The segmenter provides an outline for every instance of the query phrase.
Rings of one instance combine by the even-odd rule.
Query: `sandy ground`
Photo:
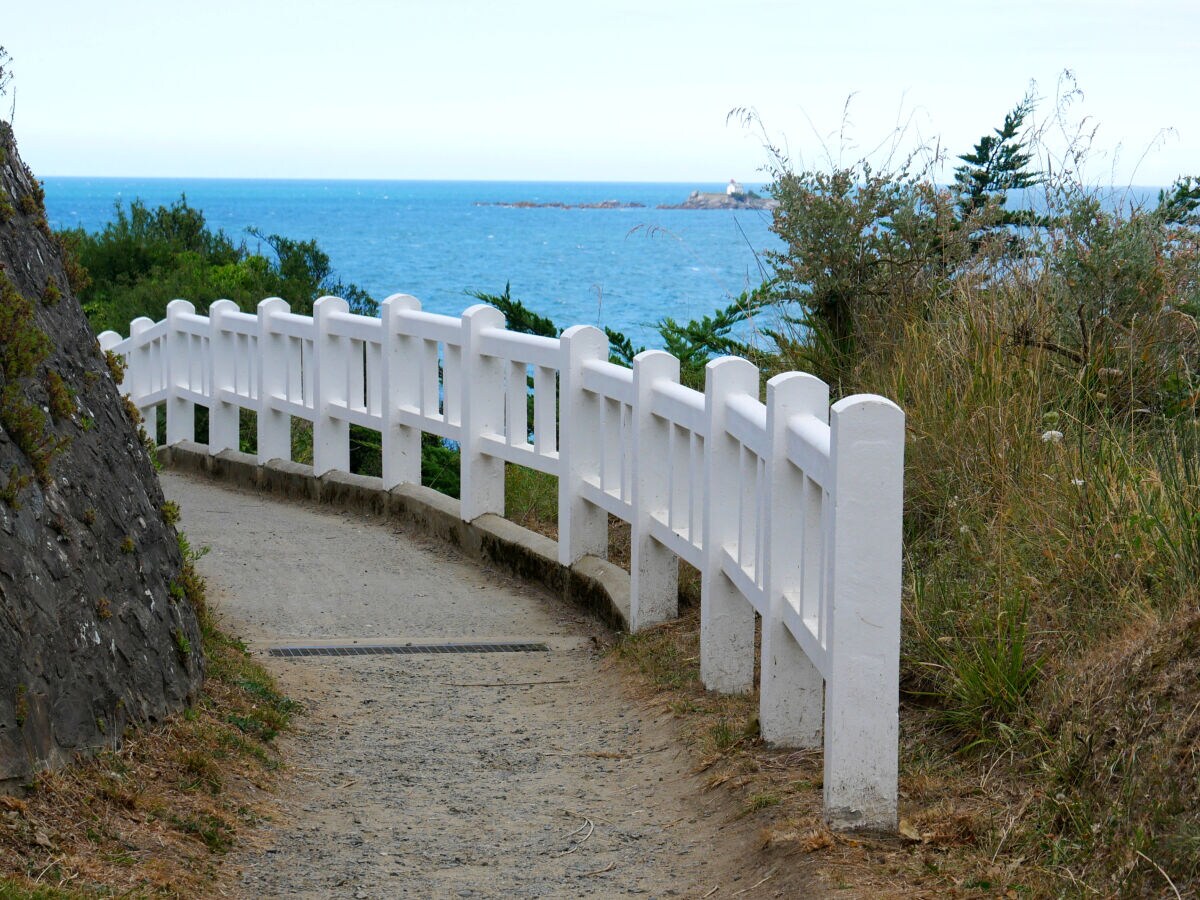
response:
[[[164,490],[183,507],[182,526],[194,545],[212,548],[200,563],[216,607],[276,675],[286,693],[306,706],[295,733],[281,739],[291,767],[257,846],[236,850],[230,862],[245,897],[745,897],[816,896],[816,889],[797,888],[799,872],[784,872],[755,853],[754,834],[721,791],[704,792],[668,722],[626,697],[617,673],[598,658],[607,634],[598,623],[533,588],[466,560],[445,547],[364,517],[271,498],[164,471]],[[283,659],[264,656],[271,646],[354,643],[544,641],[550,652]]]

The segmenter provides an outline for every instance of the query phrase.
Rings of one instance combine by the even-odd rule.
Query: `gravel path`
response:
[[[272,646],[291,644],[516,641],[544,641],[550,652],[265,659],[285,691],[308,709],[283,747],[292,763],[261,846],[242,850],[232,858],[244,896],[356,897],[787,896],[773,877],[759,887],[748,826],[736,821],[723,792],[703,793],[667,723],[624,697],[618,675],[597,657],[606,633],[593,620],[541,593],[388,524],[324,508],[286,502],[165,471],[163,489],[183,507],[183,527],[194,545],[212,547],[200,564],[216,608],[261,656]]]

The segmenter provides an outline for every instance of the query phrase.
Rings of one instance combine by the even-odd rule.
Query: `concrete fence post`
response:
[[[807,520],[808,508],[804,474],[787,458],[788,422],[798,416],[808,416],[828,422],[828,385],[812,375],[793,372],[776,376],[767,382],[766,415],[769,455],[766,461],[767,526],[765,591],[769,611],[762,623],[760,698],[760,724],[762,737],[770,743],[804,748],[820,746],[823,724],[823,676],[787,629],[781,616],[786,592],[798,595],[803,583],[806,542],[820,537],[805,530],[820,523]]]
[[[290,311],[288,305],[282,298],[274,297],[260,301],[257,308],[258,330],[257,346],[259,357],[258,364],[257,459],[260,465],[272,459],[291,460],[290,414],[272,408],[270,400],[274,397],[286,397],[287,373],[286,337],[274,332],[272,322],[273,316]]]
[[[674,553],[651,536],[651,521],[655,513],[665,514],[669,507],[669,424],[651,413],[653,385],[665,381],[677,383],[679,379],[679,360],[664,351],[644,351],[635,357],[633,363],[633,439],[632,446],[633,472],[631,496],[632,509],[630,613],[630,627],[633,632],[676,617],[678,613],[678,560]]]
[[[132,399],[146,423],[147,433],[156,438],[155,411],[153,407],[143,407],[139,401],[150,392],[152,375],[150,368],[150,349],[148,345],[132,350],[126,357],[127,368],[121,390]],[[130,337],[135,338],[156,324],[151,318],[139,317],[130,322]],[[159,346],[166,345],[164,339]]]
[[[419,377],[415,378],[412,363],[418,359],[414,340],[406,334],[402,317],[404,311],[420,309],[420,302],[410,295],[394,294],[385,299],[380,307],[382,327],[382,345],[380,378],[382,427],[381,434],[382,456],[382,473],[384,488],[388,490],[405,483],[421,484],[421,429],[401,424],[397,413],[400,407],[418,407]]]
[[[559,563],[570,566],[586,555],[607,556],[608,520],[606,511],[584,500],[581,488],[585,477],[598,475],[602,442],[600,430],[600,399],[583,389],[583,368],[588,361],[607,361],[609,348],[607,336],[599,329],[589,326],[572,326],[561,335],[562,359],[559,388],[559,453],[560,465],[558,505],[558,541]]]
[[[480,348],[483,331],[490,328],[503,328],[506,320],[500,310],[478,303],[465,311],[462,317],[462,367],[460,515],[463,520],[470,521],[488,512],[503,516],[505,496],[505,471],[504,460],[483,453],[481,438],[484,434],[504,435],[505,367],[499,359],[483,355]]]
[[[737,540],[737,512],[741,501],[736,474],[740,467],[739,444],[726,432],[727,406],[731,397],[744,393],[758,398],[759,370],[748,361],[737,357],[726,357],[709,362],[706,367],[705,401],[707,422],[704,473],[705,485],[700,652],[701,678],[707,688],[724,693],[746,693],[753,689],[755,620],[753,608],[722,570],[721,552]]]
[[[826,535],[832,615],[828,639],[831,650],[826,694],[824,803],[826,819],[835,827],[895,829],[897,820],[898,714],[904,414],[896,405],[881,397],[851,396],[832,406],[830,452],[836,513],[831,518],[832,535]]]
[[[326,296],[318,299],[313,306],[314,335],[313,368],[313,474],[318,477],[333,470],[350,472],[349,441],[349,424],[345,419],[330,415],[334,407],[345,407],[348,402],[348,363],[345,342],[330,331],[329,316],[336,312],[344,313],[349,311],[347,300]]]
[[[238,312],[238,306],[227,298],[212,302],[209,309],[210,334],[209,339],[210,370],[209,397],[209,452],[215,455],[226,449],[239,450],[239,406],[220,400],[221,391],[236,388],[236,336],[226,330],[224,322],[226,314]]]
[[[180,328],[178,320],[181,316],[195,313],[194,304],[177,298],[169,303],[166,310],[167,330],[165,339],[167,358],[166,443],[172,445],[181,441],[195,441],[195,408],[193,402],[178,396],[179,390],[190,378],[192,336]],[[147,422],[147,432],[153,436],[154,422]]]

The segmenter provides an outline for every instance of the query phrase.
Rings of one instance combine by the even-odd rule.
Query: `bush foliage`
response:
[[[775,153],[775,231],[783,239],[770,289],[780,312],[768,372],[808,368],[833,383],[836,395],[875,391],[897,400],[907,416],[905,524],[906,554],[902,675],[909,739],[953,750],[965,772],[977,763],[1030,798],[1015,815],[1000,816],[981,842],[993,859],[1000,846],[1025,857],[1027,872],[1013,877],[1012,888],[1138,893],[1200,883],[1200,795],[1191,710],[1200,700],[1200,685],[1166,681],[1151,662],[1195,632],[1194,611],[1200,596],[1200,330],[1200,241],[1197,182],[1187,176],[1154,198],[1091,188],[1078,179],[1083,150],[1051,173],[1027,97],[962,162],[951,185],[940,186],[914,158],[888,169],[863,161],[829,170],[799,171]],[[1154,735],[1136,727],[1133,708],[1156,709]]]
[[[218,299],[231,299],[249,313],[266,297],[278,296],[288,301],[294,313],[309,314],[316,298],[327,294],[346,298],[354,311],[375,315],[378,305],[364,290],[335,278],[329,257],[314,240],[301,241],[252,229],[246,233],[258,242],[253,249],[244,241],[236,242],[222,230],[211,230],[200,210],[192,208],[183,195],[177,202],[152,209],[136,198],[128,207],[117,201],[113,220],[95,234],[79,229],[60,231],[60,236],[92,279],[80,292],[80,300],[95,331],[110,329],[126,334],[131,320],[143,315],[157,321],[164,317],[167,303],[176,298],[188,299],[202,310]]]

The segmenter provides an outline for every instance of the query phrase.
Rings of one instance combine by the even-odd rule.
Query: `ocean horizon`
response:
[[[297,239],[314,239],[329,256],[337,278],[357,284],[379,300],[395,292],[415,295],[429,311],[456,315],[475,302],[470,292],[498,294],[510,283],[513,296],[562,327],[577,324],[605,325],[628,335],[637,345],[661,346],[654,324],[666,316],[685,321],[711,313],[760,283],[766,271],[763,253],[780,245],[769,229],[771,213],[751,210],[659,210],[658,204],[681,204],[693,190],[724,192],[725,183],[643,182],[192,178],[144,178],[49,176],[43,179],[50,227],[100,230],[114,218],[114,205],[139,199],[152,208],[181,198],[204,212],[208,225],[256,247],[248,227]],[[495,204],[593,204],[607,201],[641,206],[609,209],[515,208]],[[205,310],[213,298],[187,298]],[[745,189],[762,191],[761,183],[744,183]]]

